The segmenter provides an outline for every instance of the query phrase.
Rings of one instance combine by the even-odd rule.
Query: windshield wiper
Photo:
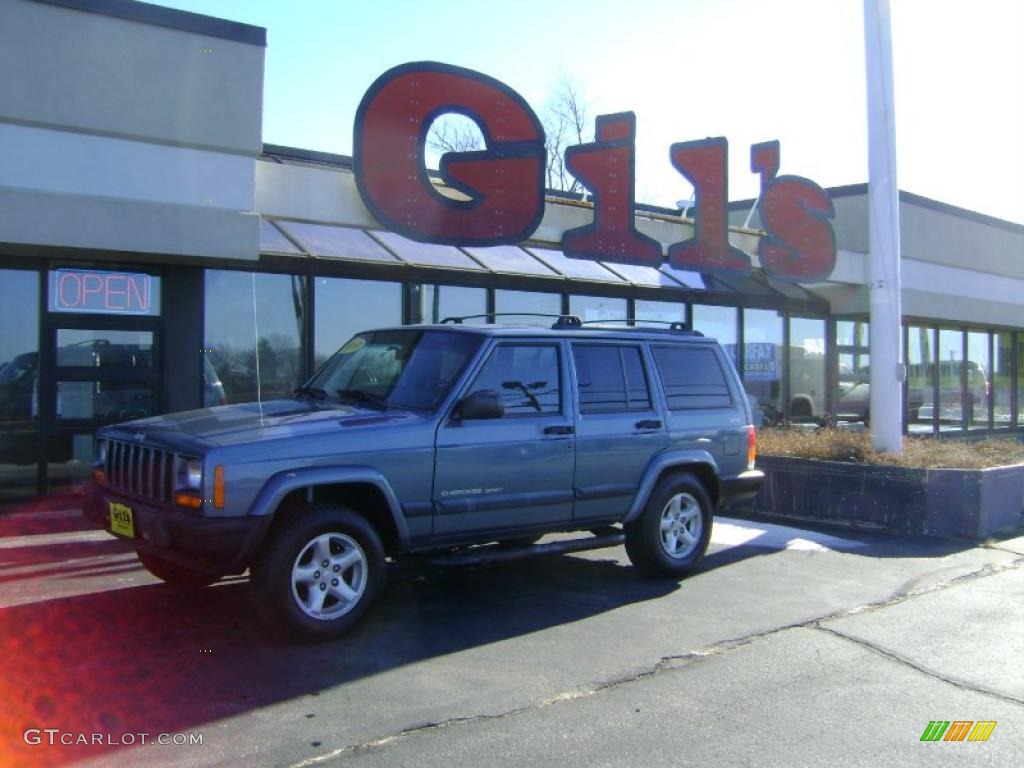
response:
[[[378,395],[359,389],[340,389],[335,392],[341,398],[346,398],[377,406],[383,409],[387,409],[389,405],[386,399]]]
[[[328,394],[325,390],[319,387],[303,385],[297,388],[293,391],[293,395],[305,395],[313,398],[317,400],[322,400],[327,398]]]

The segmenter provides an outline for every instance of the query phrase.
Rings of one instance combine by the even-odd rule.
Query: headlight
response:
[[[183,457],[179,459],[177,477],[179,489],[200,490],[202,481],[202,459]]]
[[[97,439],[95,444],[93,466],[101,468],[105,466],[107,457],[108,446],[109,444],[107,440],[103,439]]]

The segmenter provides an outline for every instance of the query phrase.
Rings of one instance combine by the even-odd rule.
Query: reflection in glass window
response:
[[[790,321],[790,340],[789,355],[790,377],[790,420],[794,422],[808,422],[817,421],[825,412],[825,366],[826,362],[825,345],[825,319],[819,319],[792,317]]]
[[[839,320],[836,324],[836,340],[838,364],[836,417],[841,420],[865,422],[869,417],[870,396],[869,389],[869,324],[865,321]]]
[[[316,312],[314,334],[315,366],[318,367],[352,337],[362,331],[397,326],[402,323],[402,301],[401,284],[393,282],[321,277],[315,277],[315,300]]]
[[[706,336],[717,339],[735,366],[737,359],[737,308],[705,305],[693,305],[693,328]]]
[[[966,417],[968,429],[988,429],[989,415],[989,397],[991,364],[989,358],[989,336],[988,332],[968,331],[967,336],[967,355],[966,372],[967,380],[966,403],[967,412]]]
[[[592,296],[571,295],[570,300],[570,313],[578,317],[585,322],[603,321],[610,320],[623,321],[627,319],[627,299]],[[626,323],[617,323],[624,327]]]
[[[419,322],[428,323],[438,323],[448,317],[462,317],[486,314],[486,289],[482,288],[444,285],[423,285],[419,287]],[[480,324],[486,322],[486,318],[477,318],[469,322]]]
[[[58,420],[97,420],[107,423],[115,423],[153,416],[153,386],[147,381],[115,380],[92,380],[88,381],[58,381],[56,385],[56,416]]]
[[[560,413],[561,407],[558,348],[550,345],[531,345],[505,344],[494,349],[468,392],[491,390],[500,393],[504,404],[506,417],[520,415],[535,415],[539,413]]]
[[[963,368],[963,351],[964,335],[962,331],[950,329],[940,329],[939,334],[938,370],[939,386],[939,431],[956,431],[964,428],[967,415],[964,406],[964,398],[961,383],[961,376]]]
[[[1012,334],[1008,332],[994,332],[993,337],[993,354],[991,384],[993,391],[993,427],[997,429],[1010,427],[1012,423],[1012,404],[1011,395],[1012,391],[1013,349],[1013,341]]]
[[[936,413],[934,406],[934,396],[936,339],[934,329],[921,326],[910,325],[908,329],[906,357],[907,366],[906,393],[907,412],[906,419],[908,434],[931,434],[934,430],[934,420]]]
[[[153,333],[148,331],[90,330],[61,328],[57,332],[57,365],[63,367],[85,367],[105,369],[150,369],[154,368],[153,351]]]
[[[669,302],[638,299],[634,303],[636,324],[641,327],[645,326],[666,327],[663,323],[685,322],[686,306],[684,302]],[[643,321],[658,321],[653,323]]]
[[[573,354],[581,413],[618,412],[634,410],[645,410],[650,408],[650,399],[643,371],[639,349],[631,346],[579,345],[573,344]]]
[[[782,352],[783,346],[783,316],[780,312],[760,309],[746,309],[744,313],[743,381],[753,411],[756,426],[764,426],[778,423],[782,420],[783,370]]]
[[[556,317],[531,317],[530,313],[539,313],[557,316],[561,314],[561,294],[504,290],[495,290],[495,313],[526,313],[519,316],[514,315],[494,318],[497,324],[526,324],[544,326],[549,326],[555,321]]]
[[[710,348],[662,347],[656,346],[652,349],[670,410],[676,410],[727,407],[731,406],[731,398],[725,378],[717,356]]]
[[[433,410],[446,395],[480,345],[482,338],[476,334],[414,330],[410,328],[361,333],[351,339],[338,352],[308,383],[302,394],[319,399],[330,397],[378,407],[384,404],[404,408]]]
[[[39,402],[38,398],[39,272],[24,270],[0,270],[0,304],[4,314],[0,332],[0,501],[36,493]]]
[[[204,347],[208,350],[207,355],[223,387],[226,400],[231,403],[269,400],[288,396],[304,379],[304,360],[303,331],[306,320],[305,278],[296,275],[214,270],[206,270],[206,278]]]

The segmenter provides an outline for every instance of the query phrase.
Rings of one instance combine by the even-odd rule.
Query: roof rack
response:
[[[578,316],[570,314],[559,314],[524,312],[505,312],[503,313],[485,313],[462,316],[449,316],[441,320],[441,324],[450,324],[461,325],[463,321],[482,318],[509,317],[534,317],[555,318],[555,322],[551,326],[552,330],[583,329],[588,325],[596,325],[608,323],[627,323],[630,327],[622,330],[634,330],[638,331],[678,333],[694,336],[703,337],[703,333],[689,328],[684,322],[624,318],[582,321]],[[636,323],[667,325],[665,329],[659,329],[636,327]]]
[[[582,326],[582,322],[576,315],[523,312],[504,312],[502,313],[486,313],[462,316],[450,316],[441,320],[441,324],[461,324],[466,320],[482,318],[509,317],[535,317],[556,318],[551,327],[553,329],[577,328]]]
[[[701,332],[689,328],[685,322],[677,321],[670,321],[654,320],[634,318],[635,319],[613,319],[593,320],[583,321],[581,325],[592,325],[608,323],[626,323],[632,328],[636,328],[636,323],[667,325],[669,330],[696,336],[704,336]]]

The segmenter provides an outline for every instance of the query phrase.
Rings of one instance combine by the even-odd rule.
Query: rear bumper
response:
[[[719,486],[720,490],[719,499],[719,506],[727,506],[752,499],[760,489],[764,481],[764,472],[755,469],[746,471],[735,476],[720,478]]]
[[[84,515],[110,532],[110,502],[124,504],[131,509],[135,534],[133,542],[137,550],[144,551],[174,562],[208,572],[224,575],[243,571],[262,540],[270,521],[264,517],[237,517],[215,518],[199,516],[174,507],[119,493],[93,484],[87,491],[83,504]]]

